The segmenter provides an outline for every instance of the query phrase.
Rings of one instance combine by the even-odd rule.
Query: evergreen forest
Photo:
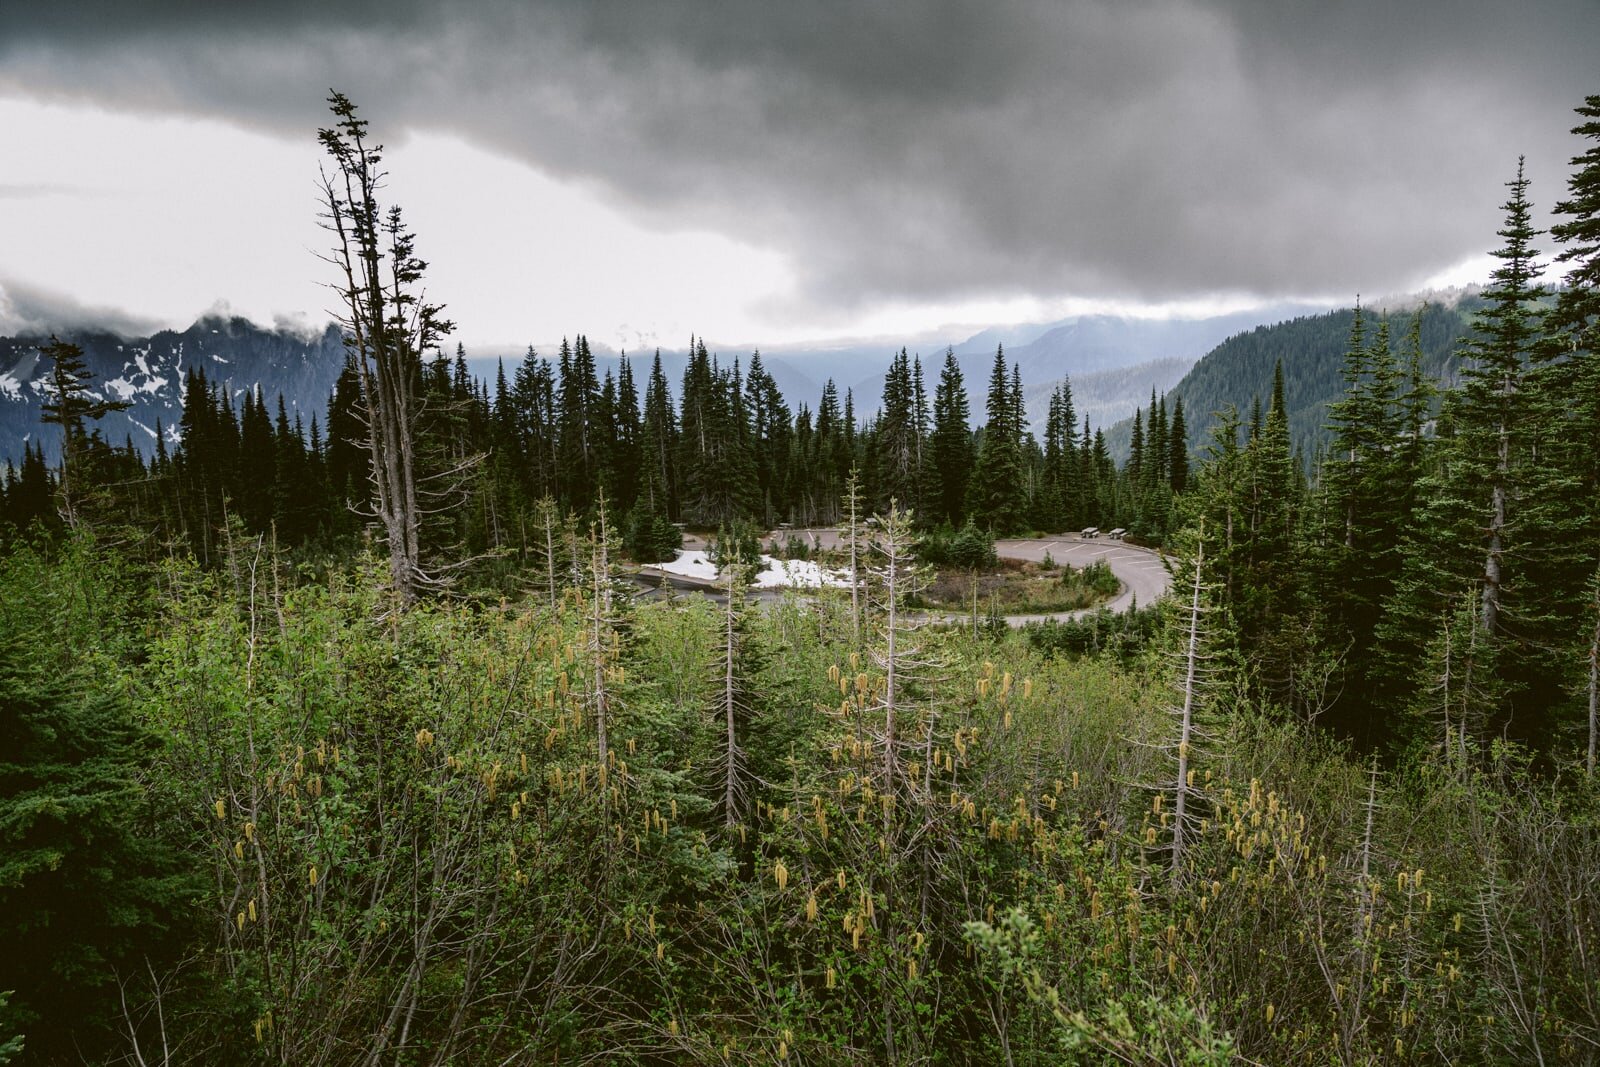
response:
[[[1510,159],[1489,284],[1460,307],[1353,311],[1304,323],[1304,348],[1236,337],[1225,374],[1250,376],[1252,404],[1211,406],[1238,383],[1196,377],[1131,414],[1124,462],[1075,410],[1069,380],[1054,389],[1042,428],[1028,425],[1020,370],[998,347],[987,383],[893,352],[879,410],[862,413],[829,382],[813,407],[790,408],[756,353],[726,358],[697,340],[680,382],[642,361],[599,376],[585,335],[478,381],[426,286],[425,241],[383,197],[383,151],[348,98],[333,95],[320,193],[347,358],[324,412],[307,423],[261,391],[236,396],[191,370],[176,447],[158,427],[152,457],[105,440],[96,423],[115,408],[68,340],[45,345],[58,456],[29,445],[0,481],[0,1064],[1600,1064],[1600,95],[1578,106],[1571,173],[1534,179]],[[1161,601],[1015,628],[999,617],[953,624],[918,607],[936,568],[992,566],[995,539],[1061,534],[1114,526],[1163,556],[1173,584]],[[837,528],[844,587],[757,597],[747,586],[756,553],[812,526]],[[686,531],[711,543],[720,572],[713,595],[642,596],[640,566],[674,558]],[[1533,222],[1540,188],[1557,220],[1546,233]]]

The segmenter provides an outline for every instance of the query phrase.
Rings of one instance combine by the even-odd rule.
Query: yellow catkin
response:
[[[774,879],[778,886],[780,892],[785,892],[789,877],[789,871],[781,859],[774,865]]]
[[[837,975],[835,969],[830,966],[825,969],[825,988],[831,990],[835,989],[837,984]]]
[[[236,917],[236,925],[238,930],[242,932],[246,922],[246,913],[243,911],[239,911]]]
[[[657,942],[655,950],[655,956],[658,962],[664,960],[665,946],[663,942]]]
[[[222,820],[226,818],[225,804],[223,798],[217,798],[214,804],[215,815],[218,820]]]
[[[1266,1007],[1265,1012],[1265,1022],[1270,1025],[1273,1021],[1276,1009],[1274,1004],[1269,1002]]]
[[[236,858],[242,860],[244,857],[244,843],[242,839],[235,842],[234,851]]]
[[[907,977],[909,981],[916,981],[918,974],[918,965],[915,959],[907,960]]]
[[[847,874],[844,868],[839,868],[836,873],[837,888],[842,892],[846,887]]]
[[[818,900],[814,891],[808,897],[805,909],[807,920],[811,922],[815,922],[817,918],[819,909]]]
[[[318,882],[318,871],[316,866],[312,865],[309,869],[309,882],[310,886],[315,887]]]

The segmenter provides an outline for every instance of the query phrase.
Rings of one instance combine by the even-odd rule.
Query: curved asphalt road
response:
[[[1052,538],[999,540],[995,544],[996,553],[1003,558],[1041,562],[1047,553],[1056,563],[1069,563],[1078,568],[1103,559],[1121,583],[1123,589],[1103,607],[1114,612],[1126,612],[1136,605],[1148,605],[1167,593],[1171,580],[1161,556],[1155,552],[1119,541],[1100,538],[1087,539],[1073,535]],[[838,548],[839,536],[836,528],[782,531],[768,536],[768,541],[777,536],[798,536],[812,546],[828,549]],[[1007,623],[1014,627],[1051,620],[1062,621],[1078,618],[1098,609],[1084,609],[1060,613],[1006,616]]]

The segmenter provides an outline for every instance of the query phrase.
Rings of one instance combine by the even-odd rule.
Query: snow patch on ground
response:
[[[0,374],[0,392],[12,398],[16,398],[20,393],[22,384],[8,373],[6,374]]]
[[[833,571],[826,571],[815,562],[806,560],[778,560],[768,556],[762,556],[764,569],[758,574],[753,584],[759,588],[787,587],[818,588],[825,586],[849,588],[848,577]]]
[[[752,584],[758,588],[778,588],[785,587],[818,588],[823,586],[848,587],[848,579],[832,571],[826,571],[814,562],[803,560],[778,560],[764,554],[761,558],[763,566]],[[662,572],[705,581],[716,580],[717,570],[703,550],[679,551],[675,561],[655,565]]]
[[[706,552],[700,550],[680,551],[674,561],[655,564],[656,568],[666,573],[702,580],[714,580],[717,575],[716,569],[707,556]]]

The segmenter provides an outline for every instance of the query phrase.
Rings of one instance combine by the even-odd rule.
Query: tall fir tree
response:
[[[965,516],[969,482],[974,462],[969,403],[960,366],[952,349],[948,349],[935,391],[931,437],[932,462],[937,478],[936,519],[958,527]]]
[[[1011,534],[1021,529],[1025,515],[1019,412],[1011,378],[1008,373],[1002,344],[998,347],[991,374],[987,405],[988,420],[984,429],[979,455],[969,494],[972,514],[979,524],[998,534]]]

